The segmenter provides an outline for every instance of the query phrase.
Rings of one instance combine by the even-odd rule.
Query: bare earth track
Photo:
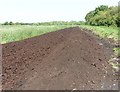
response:
[[[22,41],[9,43],[2,45],[2,56],[3,74],[3,78],[2,82],[4,90],[8,89],[12,89],[17,90],[17,89],[28,90],[47,90],[45,89],[54,90],[63,90],[67,89],[70,90],[74,89],[85,90],[107,90],[118,89],[118,78],[111,67],[107,62],[110,58],[111,53],[109,45],[104,45],[101,40],[87,32],[88,31],[81,31],[80,27],[76,27],[74,28],[70,28],[53,32],[40,36],[29,39]]]

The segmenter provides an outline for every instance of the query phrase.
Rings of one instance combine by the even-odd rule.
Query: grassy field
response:
[[[5,43],[17,41],[29,38],[40,35],[50,32],[55,31],[57,30],[67,28],[72,26],[55,26],[57,25],[51,26],[38,26],[30,25],[32,26],[28,25],[0,25],[0,32],[1,36],[0,37],[3,37],[0,39],[0,43],[4,44]]]
[[[110,38],[115,40],[116,41],[120,40],[120,36],[119,38],[120,35],[119,28],[115,27],[111,27],[101,26],[94,26],[84,25],[79,26],[86,29],[92,30],[93,32],[94,33],[102,38]]]
[[[71,25],[67,26],[68,25],[61,25],[57,26],[59,25],[47,26],[41,26],[43,25],[39,26],[31,25],[32,26],[28,25],[0,25],[0,34],[2,38],[0,39],[0,43],[6,43],[16,41],[22,40],[28,38],[29,38],[43,34],[54,31],[61,29],[68,28],[68,27],[72,27]],[[103,38],[111,38],[115,40],[116,42],[119,38],[120,41],[120,37],[117,36],[120,36],[119,32],[120,33],[119,31],[118,33],[119,29],[115,27],[109,27],[97,26],[81,25],[80,26],[80,27],[85,28],[91,30],[97,35]]]

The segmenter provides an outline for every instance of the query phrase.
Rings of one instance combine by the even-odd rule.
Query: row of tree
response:
[[[104,5],[100,5],[102,6],[96,8],[95,10],[91,11],[87,14],[85,18],[86,22],[86,24],[97,26],[118,26],[119,28],[120,24],[120,18],[119,14],[120,14],[118,7],[118,6],[113,7],[109,7]]]
[[[17,22],[15,23],[11,21],[10,22],[6,22],[1,25],[33,25],[35,23],[27,23]]]
[[[120,9],[118,9],[118,6],[110,7],[104,5],[100,5],[102,6],[98,7],[94,10],[89,12],[85,17],[86,22],[80,21],[76,22],[78,21],[69,21],[71,22],[65,21],[54,21],[50,22],[34,23],[22,23],[16,22],[17,23],[10,22],[6,22],[2,24],[5,25],[81,25],[86,24],[96,26],[115,26],[120,27]]]
[[[86,23],[82,21],[69,21],[71,22],[65,21],[57,21],[47,22],[33,23],[18,23],[20,22],[13,23],[12,21],[10,22],[6,22],[2,24],[5,25],[81,25]]]

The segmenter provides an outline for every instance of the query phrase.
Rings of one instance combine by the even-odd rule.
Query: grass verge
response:
[[[62,25],[58,26],[59,25],[48,26],[44,26],[40,25],[42,26],[27,25],[0,25],[0,33],[2,36],[1,40],[0,38],[0,43],[4,44],[5,43],[17,41],[23,40],[29,38],[40,35],[50,32],[66,28],[71,27],[73,26],[69,26],[65,25],[66,26]]]
[[[114,40],[116,44],[118,41],[119,39],[120,41],[120,35],[119,28],[115,27],[111,27],[99,26],[93,26],[85,25],[81,25],[80,27],[85,29],[92,30],[93,33],[97,35],[101,38],[109,38]],[[118,47],[114,48],[113,47],[114,55],[112,55],[110,60],[108,61],[111,66],[112,64],[113,69],[116,69],[114,70],[118,72],[119,70],[120,64],[118,63],[120,55],[120,48]]]
[[[102,38],[110,38],[115,40],[113,41],[117,41],[120,40],[120,36],[119,38],[120,35],[119,28],[115,27],[111,27],[101,26],[96,26],[84,25],[80,25],[81,28],[86,28],[84,29],[93,30],[91,31]]]

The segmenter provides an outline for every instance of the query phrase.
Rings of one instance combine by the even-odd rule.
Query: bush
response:
[[[86,22],[86,24],[88,24],[96,26],[119,26],[120,22],[120,19],[118,15],[118,7],[117,6],[113,7],[110,7],[102,5],[101,6],[92,11],[91,11],[87,14],[85,18]]]

